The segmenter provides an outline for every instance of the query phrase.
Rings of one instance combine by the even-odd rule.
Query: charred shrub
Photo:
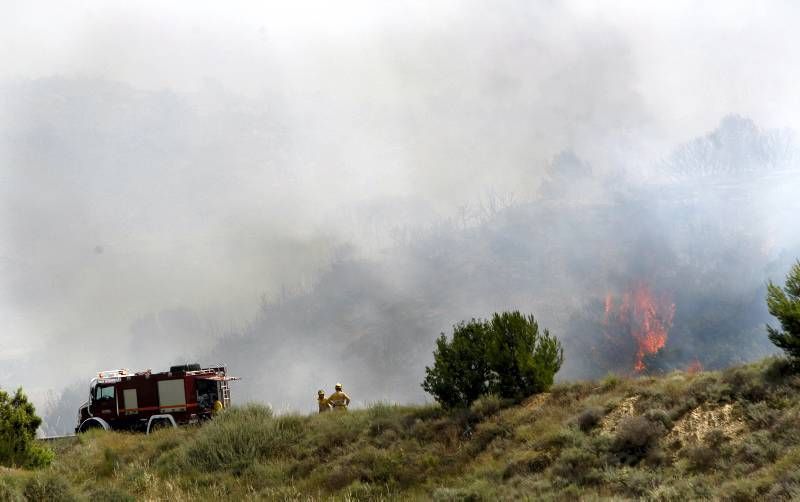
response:
[[[645,412],[643,416],[648,420],[655,423],[660,423],[665,430],[670,429],[672,425],[672,421],[668,413],[662,409],[656,408],[654,409],[650,409]]]
[[[690,471],[699,472],[709,471],[717,465],[717,460],[720,454],[715,449],[707,445],[693,445],[682,450],[681,455],[687,460],[688,466]]]
[[[576,424],[582,432],[588,432],[598,425],[604,416],[604,410],[600,407],[591,407],[584,410],[574,417],[573,416],[572,422]]]
[[[508,479],[514,476],[521,475],[528,475],[542,472],[551,465],[552,459],[549,455],[543,452],[534,451],[528,452],[520,458],[518,458],[508,464],[503,471],[502,475],[503,479]]]
[[[634,465],[647,456],[653,448],[657,446],[658,441],[665,431],[663,424],[657,421],[652,421],[643,416],[634,416],[624,418],[618,423],[616,435],[612,444],[612,450],[616,455],[618,460],[625,464]]]

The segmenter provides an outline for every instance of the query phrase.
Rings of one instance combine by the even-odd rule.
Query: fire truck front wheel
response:
[[[86,420],[79,426],[78,431],[79,433],[83,433],[92,430],[110,430],[111,428],[107,422],[102,419],[95,417],[93,417]]]

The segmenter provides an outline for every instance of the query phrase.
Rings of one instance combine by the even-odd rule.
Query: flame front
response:
[[[607,338],[611,336],[610,330],[614,327],[618,335],[622,330],[632,337],[637,345],[634,365],[633,369],[637,372],[643,372],[646,368],[643,357],[656,353],[665,346],[675,312],[675,305],[665,298],[657,298],[651,292],[649,287],[643,283],[639,283],[622,295],[619,306],[616,310],[614,299],[610,293],[606,295],[604,320],[603,322]]]

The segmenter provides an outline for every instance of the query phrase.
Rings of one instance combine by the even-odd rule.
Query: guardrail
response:
[[[77,437],[74,433],[70,435],[55,436],[43,437],[38,437],[35,439],[42,441],[52,441],[68,439],[77,439]]]

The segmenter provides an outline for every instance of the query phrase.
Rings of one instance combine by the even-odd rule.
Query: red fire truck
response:
[[[90,382],[89,399],[79,408],[76,434],[94,428],[143,431],[149,433],[154,427],[180,425],[199,422],[212,416],[216,400],[220,401],[224,407],[230,406],[230,391],[229,382],[240,378],[227,376],[226,366],[201,368],[198,363],[176,366],[172,366],[168,372],[154,373],[149,370],[134,372],[124,369],[99,372]]]

